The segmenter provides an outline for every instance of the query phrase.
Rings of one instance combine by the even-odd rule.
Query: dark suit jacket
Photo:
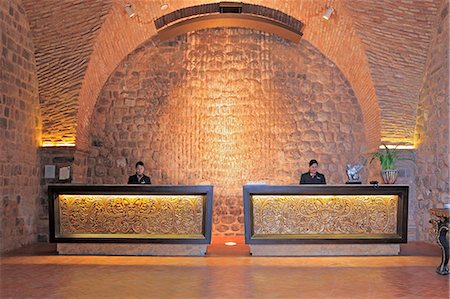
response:
[[[312,177],[309,172],[305,173],[304,173],[301,175],[300,184],[326,184],[326,180],[324,175],[318,172],[317,172],[315,177]]]
[[[128,180],[128,184],[151,184],[151,181],[149,176],[143,175],[143,177],[139,180],[136,174],[131,176],[130,176]]]

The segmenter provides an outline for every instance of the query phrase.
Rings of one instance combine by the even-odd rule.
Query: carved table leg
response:
[[[444,275],[448,275],[449,273],[448,263],[449,261],[449,244],[446,236],[449,229],[446,224],[440,226],[438,229],[438,237],[437,242],[441,248],[442,252],[442,257],[441,264],[437,267],[436,272],[439,274]]]

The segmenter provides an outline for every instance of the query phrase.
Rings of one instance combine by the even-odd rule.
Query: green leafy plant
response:
[[[389,149],[386,144],[383,144],[383,145],[385,149],[376,152],[371,154],[372,158],[371,157],[370,163],[371,163],[376,159],[380,161],[382,170],[392,170],[396,167],[395,166],[397,160],[407,160],[405,159],[396,157],[398,156],[397,146],[393,149]]]

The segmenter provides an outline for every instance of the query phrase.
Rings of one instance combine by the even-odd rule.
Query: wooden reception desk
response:
[[[243,189],[244,197],[245,235],[246,243],[250,244],[252,254],[257,255],[391,255],[398,254],[400,248],[399,243],[407,243],[408,195],[408,186],[402,185],[306,185],[284,186],[256,185],[245,185]]]
[[[206,253],[206,245],[211,243],[213,187],[208,185],[194,186],[119,185],[92,185],[62,184],[48,186],[49,202],[49,215],[50,241],[58,243],[57,248],[60,254],[155,255],[201,255]]]

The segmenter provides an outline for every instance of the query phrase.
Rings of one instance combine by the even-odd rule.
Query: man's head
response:
[[[309,165],[309,172],[312,174],[316,174],[317,172],[318,167],[318,163],[317,160],[313,159],[314,160],[310,160]]]
[[[144,163],[142,161],[138,161],[135,166],[136,168],[136,173],[138,176],[142,176],[144,173],[145,168],[144,167]]]

